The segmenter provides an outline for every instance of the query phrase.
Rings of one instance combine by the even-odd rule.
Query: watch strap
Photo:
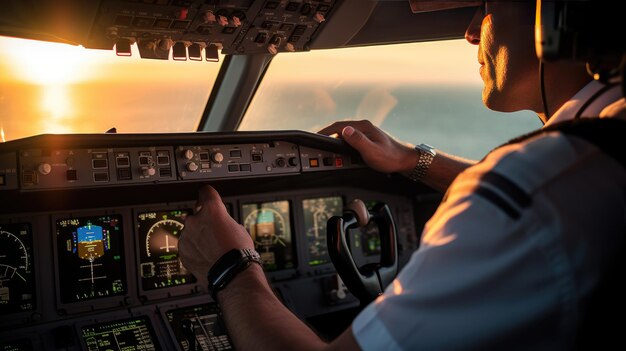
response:
[[[421,181],[427,172],[435,157],[436,153],[435,149],[431,146],[426,144],[420,144],[415,146],[414,150],[418,153],[418,161],[415,167],[409,175],[409,179],[416,182]]]
[[[215,262],[207,274],[208,286],[210,293],[216,302],[217,292],[224,288],[236,275],[251,265],[251,263],[256,263],[262,266],[262,261],[258,252],[253,249],[232,249],[226,253]]]

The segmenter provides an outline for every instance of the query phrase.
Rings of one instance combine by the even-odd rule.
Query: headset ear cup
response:
[[[370,215],[368,210],[363,201],[358,199],[354,199],[348,204],[346,206],[345,210],[354,213],[359,227],[365,227],[368,223],[370,219]]]

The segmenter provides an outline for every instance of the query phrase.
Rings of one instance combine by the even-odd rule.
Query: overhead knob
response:
[[[194,152],[192,151],[193,150],[187,149],[183,151],[183,155],[185,159],[190,160],[194,157]]]
[[[224,158],[223,154],[219,152],[214,152],[216,153],[211,154],[211,160],[216,163],[221,163],[224,159]]]
[[[208,10],[210,11],[206,11],[203,17],[204,23],[211,23],[211,24],[216,22],[216,17],[212,10]]]
[[[313,17],[313,20],[317,22],[317,23],[321,23],[325,21],[325,15],[320,12],[316,12]]]
[[[39,164],[37,169],[40,174],[43,175],[47,175],[50,173],[51,173],[52,168],[50,164],[48,163],[42,163],[40,164]]]
[[[217,22],[220,26],[225,27],[227,26],[229,22],[227,17],[223,15],[217,15]]]
[[[195,162],[190,162],[186,164],[186,169],[191,172],[195,172],[197,171],[199,167],[198,166]]]
[[[142,167],[141,170],[142,174],[144,177],[153,176],[156,174],[156,171],[154,167]]]

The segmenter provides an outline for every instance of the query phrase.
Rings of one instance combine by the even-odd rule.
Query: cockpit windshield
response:
[[[274,130],[295,129],[315,131],[338,119],[367,119],[402,140],[420,140],[465,157],[480,158],[492,148],[514,136],[541,127],[537,117],[529,112],[519,112],[513,117],[487,110],[480,101],[482,85],[478,72],[474,68],[476,49],[462,40],[445,41],[279,54],[274,57],[240,125],[238,130]],[[183,132],[196,130],[223,61],[222,55],[219,62],[158,60],[141,59],[134,45],[132,57],[117,57],[113,51],[90,50],[70,45],[0,37],[0,125],[3,141],[44,133],[101,133],[113,128],[122,133],[141,132]]]
[[[477,48],[462,40],[445,41],[312,51],[305,53],[277,55],[273,60],[240,126],[240,130],[298,129],[316,131],[339,119],[367,119],[401,140],[424,142],[465,157],[480,159],[490,150],[516,136],[540,127],[540,121],[533,112],[522,112],[506,115],[488,110],[481,102],[482,82],[479,75],[476,54]]]
[[[118,132],[180,132],[196,130],[223,59],[218,62],[158,60],[141,59],[134,44],[132,57],[117,57],[112,50],[89,50],[78,46],[4,37],[0,37],[0,125],[3,135],[1,140],[11,140],[43,133],[101,133],[115,127]]]

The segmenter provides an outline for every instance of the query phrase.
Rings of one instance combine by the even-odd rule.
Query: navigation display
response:
[[[95,324],[81,328],[81,336],[88,351],[128,351],[141,350],[145,351],[154,350],[161,350],[156,340],[155,334],[148,317],[140,317]]]
[[[166,317],[175,337],[183,351],[198,350],[206,351],[223,350],[232,350],[233,348],[231,341],[223,325],[223,321],[219,317],[218,308],[216,304],[206,304],[171,310],[166,312]]]
[[[86,300],[122,295],[126,292],[126,284],[122,224],[121,215],[107,215],[101,216],[60,219],[56,221],[56,236],[60,298],[63,303],[69,303]]]
[[[32,237],[31,229],[29,224],[0,224],[0,315],[24,311],[29,311],[35,309],[35,280],[33,268]]]
[[[251,236],[255,244],[255,248],[259,253],[263,261],[264,268],[269,271],[290,268],[294,268],[294,252],[290,219],[290,207],[288,201],[276,201],[274,202],[269,202],[246,204],[242,205],[242,212],[243,224]]]
[[[181,263],[178,256],[178,241],[183,228],[185,217],[190,214],[191,210],[166,211],[141,213],[137,217],[137,225],[139,237],[139,256],[140,262],[139,273],[143,290],[150,290],[193,283],[197,280]]]
[[[303,200],[304,222],[306,236],[307,240],[309,257],[308,260],[309,265],[317,265],[330,262],[327,249],[327,223],[328,219],[334,216],[341,216],[343,209],[343,199],[339,196],[328,197],[308,199]]]

